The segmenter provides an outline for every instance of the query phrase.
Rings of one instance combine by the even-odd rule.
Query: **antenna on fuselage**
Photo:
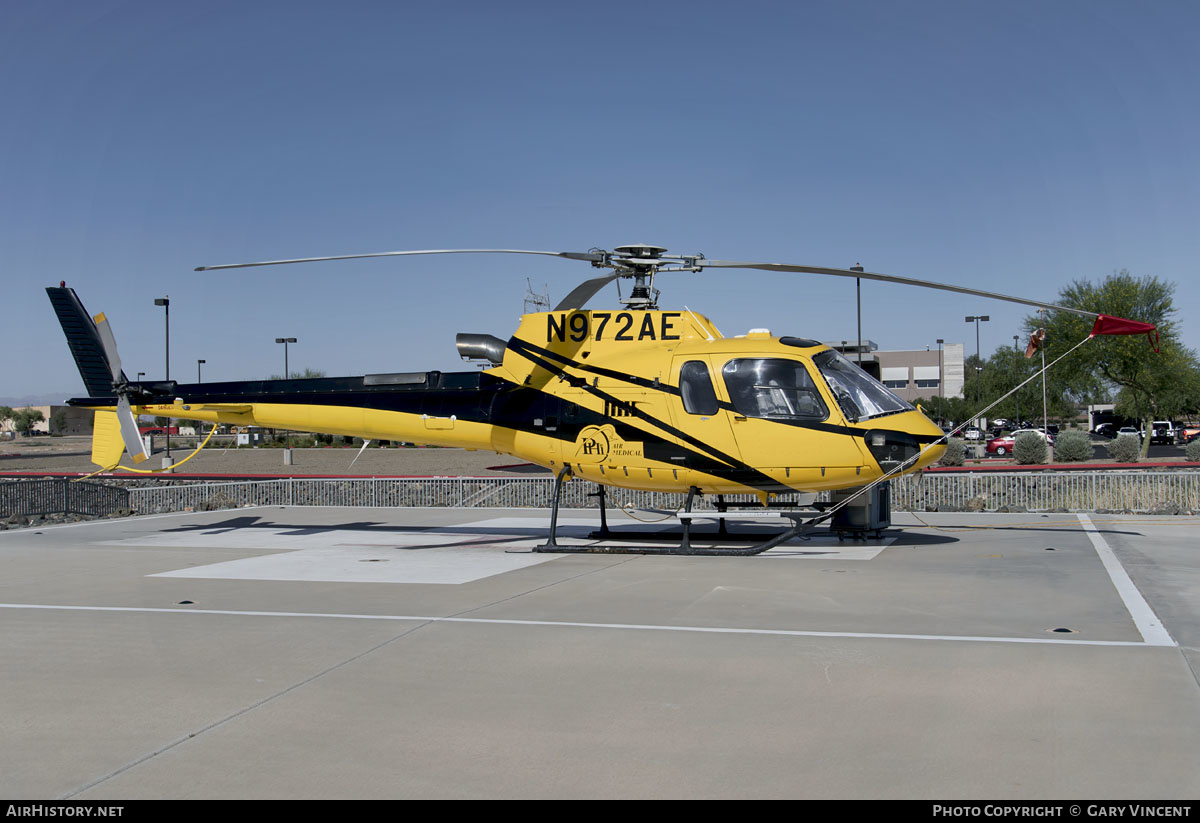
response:
[[[524,300],[524,307],[523,314],[543,312],[549,311],[551,306],[549,297],[548,284],[543,284],[543,291],[539,293],[534,292],[530,278],[527,277],[527,288]]]

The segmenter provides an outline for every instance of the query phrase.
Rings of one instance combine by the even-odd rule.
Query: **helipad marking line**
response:
[[[1110,547],[1087,515],[1080,512],[1077,516],[1084,531],[1088,536],[1111,580],[1132,618],[1137,628],[1147,644],[1158,646],[1173,646],[1177,645],[1130,578]]]
[[[675,632],[795,637],[944,641],[1122,647],[1149,647],[1174,644],[1151,643],[1132,641],[1074,640],[1061,638],[1036,638],[836,632],[722,627],[684,626],[505,619],[333,613],[272,612],[254,611],[185,609],[142,607],[84,606],[6,603],[0,604],[0,608],[10,609],[103,612],[193,614],[232,616],[371,620],[407,622],[481,624]]]

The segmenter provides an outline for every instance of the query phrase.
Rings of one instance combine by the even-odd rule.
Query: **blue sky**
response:
[[[518,256],[389,259],[194,274],[195,265],[404,249],[496,247],[578,251],[642,241],[715,258],[851,266],[1048,300],[1074,279],[1099,279],[1119,269],[1174,281],[1184,342],[1200,349],[1200,298],[1193,280],[1200,253],[1200,154],[1197,150],[1200,6],[1185,2],[809,2],[338,2],[0,2],[0,300],[0,396],[81,394],[83,388],[42,288],[66,280],[91,310],[111,317],[128,373],[162,377],[163,317],[153,298],[171,295],[172,376],[191,381],[203,357],[205,380],[258,378],[283,369],[278,336],[297,337],[290,364],[336,374],[465,367],[453,352],[455,331],[508,335],[518,322],[527,275],[558,299],[594,271],[584,263]],[[664,309],[687,305],[733,335],[755,326],[823,340],[855,336],[854,282],[800,275],[710,271],[661,279]],[[938,337],[975,346],[965,315],[990,314],[981,332],[985,353],[1011,341],[1026,313],[1016,306],[890,285],[864,284],[864,335],[891,349],[931,347]],[[615,303],[613,288],[591,305]]]

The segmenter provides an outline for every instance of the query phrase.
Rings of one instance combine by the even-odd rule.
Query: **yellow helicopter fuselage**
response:
[[[691,489],[717,494],[810,491],[862,487],[915,456],[906,473],[936,462],[943,452],[942,431],[921,413],[901,400],[822,343],[761,332],[725,339],[707,318],[688,310],[575,310],[526,314],[493,367],[471,373],[417,372],[356,377],[174,385],[172,402],[134,404],[134,413],[493,451],[599,483],[634,489],[675,492]],[[111,404],[79,399],[78,404],[111,410]]]

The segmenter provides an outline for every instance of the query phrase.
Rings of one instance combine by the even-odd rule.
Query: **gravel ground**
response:
[[[178,473],[291,475],[318,474],[369,476],[413,475],[422,476],[510,476],[515,473],[550,473],[514,457],[491,452],[429,447],[368,447],[357,460],[358,448],[293,449],[293,466],[284,466],[282,448],[229,448],[211,445],[180,469]],[[96,467],[90,462],[91,436],[69,436],[0,440],[0,472],[92,472]],[[1017,464],[1012,460],[991,457],[978,462],[969,460],[968,466],[998,467]],[[173,439],[172,455],[178,462],[190,453],[196,444],[179,446],[179,439]],[[1171,457],[1151,457],[1150,462],[1184,462],[1182,454]],[[1115,460],[1087,460],[1088,465],[1099,467],[1114,465]],[[161,468],[161,449],[152,456],[149,467]],[[1138,464],[1119,464],[1133,469]]]
[[[211,445],[179,469],[179,473],[216,474],[268,474],[272,475],[339,474],[365,476],[406,475],[433,476],[510,476],[515,473],[549,473],[509,455],[449,448],[388,448],[368,447],[356,461],[357,448],[293,449],[293,466],[283,465],[283,449],[229,449]],[[90,436],[34,438],[0,442],[0,472],[90,472],[96,468],[90,461]],[[194,446],[179,448],[173,438],[172,456],[178,461],[186,457]],[[148,465],[160,469],[162,452],[155,452]]]

